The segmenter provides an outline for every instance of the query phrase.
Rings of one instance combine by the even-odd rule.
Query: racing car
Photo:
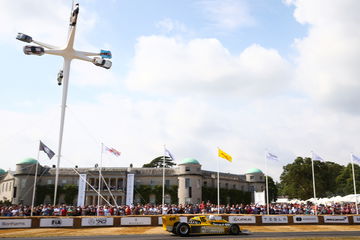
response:
[[[163,229],[176,235],[182,236],[183,237],[191,235],[212,234],[225,234],[236,235],[240,234],[240,227],[236,224],[232,224],[227,221],[213,215],[209,215],[197,216],[192,218],[186,223],[180,221],[180,217],[176,215],[163,215],[162,218],[163,225]]]

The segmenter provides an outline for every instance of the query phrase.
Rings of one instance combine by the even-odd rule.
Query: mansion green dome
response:
[[[38,162],[36,159],[32,158],[27,158],[23,160],[16,164],[37,164]]]
[[[193,158],[185,158],[185,160],[184,158],[180,164],[193,164],[200,165],[200,163],[198,162],[199,161]]]
[[[263,173],[260,169],[256,168],[251,168],[247,170],[246,173],[246,174]]]
[[[5,170],[0,168],[0,175],[5,174],[7,172]]]

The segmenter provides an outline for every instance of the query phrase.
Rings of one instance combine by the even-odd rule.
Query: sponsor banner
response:
[[[0,228],[30,228],[31,226],[31,219],[1,219],[0,222]]]
[[[356,223],[360,223],[360,216],[353,216],[353,222]]]
[[[283,223],[288,223],[288,217],[286,216],[272,216],[266,215],[268,216],[262,216],[262,223],[268,223],[272,224]]]
[[[127,184],[126,201],[126,205],[128,205],[129,206],[133,204],[134,187],[134,174],[128,174],[127,177]]]
[[[324,216],[324,223],[349,223],[349,221],[347,216]]]
[[[255,224],[256,222],[256,217],[254,216],[229,216],[229,222],[232,223],[249,224]]]
[[[79,174],[79,180],[78,191],[78,195],[77,206],[81,206],[82,207],[84,206],[85,198],[86,182],[86,174]]]
[[[318,217],[316,216],[299,215],[298,215],[294,216],[293,217],[293,222],[296,223],[318,223]]]
[[[45,219],[40,219],[40,227],[73,227],[73,222],[75,221],[71,218],[43,218]]]
[[[113,218],[109,218],[105,217],[101,218],[102,217],[96,217],[92,218],[82,218],[81,221],[81,226],[113,226]]]
[[[187,217],[181,216],[180,218],[180,222],[184,222],[187,223],[188,221],[187,222]],[[158,224],[161,225],[162,225],[162,217],[158,217]]]
[[[208,234],[224,234],[225,232],[225,228],[223,227],[215,227],[210,226],[206,227],[202,227],[201,229],[201,233]]]
[[[121,225],[151,225],[151,217],[122,217],[121,220]]]

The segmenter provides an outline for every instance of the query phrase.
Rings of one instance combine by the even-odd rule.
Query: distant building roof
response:
[[[185,160],[184,158],[180,164],[195,164],[200,165],[199,161],[193,158],[185,158]]]
[[[0,168],[0,175],[5,174],[7,172],[5,170]]]
[[[38,162],[36,159],[32,158],[27,158],[17,163],[18,164],[37,164]]]
[[[246,173],[247,174],[259,173],[263,173],[260,169],[256,168],[251,168],[247,170]]]

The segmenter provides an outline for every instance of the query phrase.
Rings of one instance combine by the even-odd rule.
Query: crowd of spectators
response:
[[[164,210],[164,214],[207,214],[218,213],[218,209],[216,204],[202,202],[201,204],[173,205],[165,205],[163,210],[161,205],[150,204],[129,206],[124,205],[118,206],[99,206],[99,207],[92,205],[81,207],[62,205],[55,206],[51,205],[40,205],[33,208],[33,216],[110,216],[133,215],[161,215]],[[315,215],[316,210],[318,215],[339,215],[356,214],[356,207],[354,203],[349,203],[343,204],[337,203],[326,205],[319,205],[315,208],[314,204],[269,204],[269,214],[276,214],[299,215],[303,214],[308,215]],[[220,205],[219,212],[221,214],[267,214],[267,208],[265,205],[245,204],[238,204],[234,205]],[[11,206],[0,205],[0,216],[31,216],[31,207],[20,205],[9,205]]]

